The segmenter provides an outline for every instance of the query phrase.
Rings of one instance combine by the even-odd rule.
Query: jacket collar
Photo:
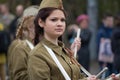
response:
[[[57,54],[61,56],[63,52],[62,51],[64,47],[64,43],[63,43],[60,41],[58,41],[58,45],[56,45],[44,38],[43,38],[41,42],[43,43],[41,44],[44,44],[50,48]]]

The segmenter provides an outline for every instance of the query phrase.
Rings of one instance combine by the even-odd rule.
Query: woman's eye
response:
[[[65,22],[67,20],[65,19],[61,19],[62,22]]]
[[[57,19],[51,19],[51,21],[57,21]]]
[[[58,19],[52,19],[50,20],[54,22],[60,20]],[[61,22],[65,22],[67,20],[65,19],[60,19]]]

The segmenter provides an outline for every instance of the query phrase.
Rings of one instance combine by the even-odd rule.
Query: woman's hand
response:
[[[73,52],[75,52],[75,48],[77,45],[77,51],[80,49],[81,45],[81,39],[79,38],[75,38],[74,42],[70,45],[72,46],[70,47]]]
[[[112,80],[120,80],[119,77],[118,77],[114,74],[111,75]]]
[[[100,80],[98,79],[97,79],[95,75],[90,75],[92,76],[87,77],[87,80]]]

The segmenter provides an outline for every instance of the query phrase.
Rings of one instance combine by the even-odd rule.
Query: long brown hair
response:
[[[34,18],[36,17],[32,16],[26,16],[28,17],[23,17],[19,26],[16,33],[16,38],[23,39],[23,35],[24,37],[23,32],[23,28],[25,25],[26,28],[30,26],[28,25],[31,25],[33,21],[33,25],[34,23]]]
[[[45,22],[45,21],[50,14],[55,10],[59,10],[63,11],[63,12],[65,15],[66,17],[66,14],[64,10],[58,8],[48,7],[46,8],[44,8],[40,9],[36,17],[34,22],[35,26],[35,37],[34,41],[35,45],[39,43],[41,37],[43,37],[44,33],[43,27],[42,29],[38,23],[39,18],[40,19]],[[62,36],[61,36],[57,39],[62,40]]]

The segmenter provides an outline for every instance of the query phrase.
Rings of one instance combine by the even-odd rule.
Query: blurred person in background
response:
[[[10,24],[14,18],[14,15],[9,12],[9,9],[7,4],[1,4],[1,11],[2,17],[1,15],[0,22],[2,22],[4,25],[4,29],[9,32],[9,28]]]
[[[14,15],[10,13],[9,9],[9,5],[8,7],[7,3],[3,3],[2,5],[1,3],[1,14],[0,21],[3,26],[3,32],[1,40],[2,45],[1,43],[1,45],[4,51],[3,52],[4,57],[6,60],[6,56],[4,55],[7,55],[8,45],[9,47],[10,41],[10,36],[9,32],[10,34],[9,29],[10,24],[14,18]],[[7,68],[6,67],[6,69],[7,69]]]
[[[82,14],[77,17],[77,22],[79,26],[79,27],[81,30],[80,36],[81,40],[81,46],[80,51],[79,49],[77,55],[78,53],[78,61],[85,69],[89,70],[90,60],[90,56],[89,45],[91,37],[91,31],[89,29],[89,24],[88,26],[89,22],[89,18],[88,15],[84,14]]]
[[[120,61],[119,63],[120,57],[120,15],[119,13],[116,17],[115,15],[115,19],[114,23],[115,21],[115,26],[112,34],[111,43],[112,50],[114,54],[114,63],[113,61],[115,68],[116,70],[117,68],[117,72],[120,73]]]
[[[111,50],[111,40],[110,40],[113,29],[114,23],[113,24],[114,19],[113,15],[109,13],[105,13],[103,16],[102,23],[103,24],[99,27],[97,35],[97,39],[98,43],[97,41],[98,51],[98,58],[100,66],[100,69],[103,69],[104,67],[108,67],[108,71],[101,76],[103,78],[107,77],[108,76],[114,72],[113,62],[113,58],[114,56],[112,51]]]
[[[10,75],[10,79],[13,80],[19,80],[17,79],[22,80],[28,80],[27,69],[27,63],[28,57],[30,54],[28,53],[32,50],[30,46],[29,45],[29,44],[33,46],[34,46],[34,41],[33,43],[34,37],[34,16],[27,16],[29,17],[24,17],[23,23],[20,24],[22,24],[19,29],[17,33],[18,43],[19,44],[15,44],[17,45],[13,47],[15,48],[11,50],[13,51],[9,51],[12,53],[8,53],[9,57],[8,55],[8,64]],[[22,37],[22,40],[19,40],[19,37]],[[21,28],[23,29],[20,29]]]
[[[1,40],[2,38],[1,42],[2,44],[2,48],[4,48],[4,53],[3,51],[4,54],[7,53],[8,47],[10,43],[10,39],[9,28],[10,24],[14,18],[14,17],[9,11],[8,5],[6,4],[1,4],[1,14],[0,21],[3,26],[3,27],[2,31],[3,29],[3,34]]]
[[[6,62],[5,53],[5,49],[3,45],[5,44],[3,44],[4,34],[3,28],[4,29],[2,22],[1,24],[0,22],[0,80],[5,80],[6,74],[5,64]]]
[[[5,69],[4,69],[4,63],[5,63],[5,60],[4,61],[1,54],[1,51],[0,51],[0,79],[5,80]],[[0,22],[0,36],[1,36],[1,32],[3,30],[3,24]],[[0,18],[1,18],[1,4],[0,4]],[[0,43],[1,43],[1,40]],[[1,38],[0,38],[1,39]],[[1,44],[0,44],[1,45]],[[0,49],[1,50],[1,49]]]
[[[8,24],[12,21],[8,20],[9,15],[8,17],[9,12],[6,4],[1,4],[0,7],[0,74],[1,80],[5,80],[6,74],[6,70],[5,66],[6,62],[6,55],[9,43],[10,43],[10,38],[8,32],[7,25],[10,25]]]
[[[28,80],[27,65],[28,56],[30,55],[29,53],[34,47],[34,40],[33,42],[35,34],[34,27],[34,19],[38,11],[38,6],[31,6],[29,7],[24,10],[20,25],[18,29],[17,28],[16,38],[12,43],[9,48],[8,53],[8,65],[10,77],[10,80]]]
[[[16,10],[16,14],[15,19],[11,22],[10,27],[11,40],[13,40],[15,37],[16,29],[19,24],[18,24],[20,20],[21,15],[22,16],[24,8],[24,6],[20,4],[21,5],[17,5]]]

